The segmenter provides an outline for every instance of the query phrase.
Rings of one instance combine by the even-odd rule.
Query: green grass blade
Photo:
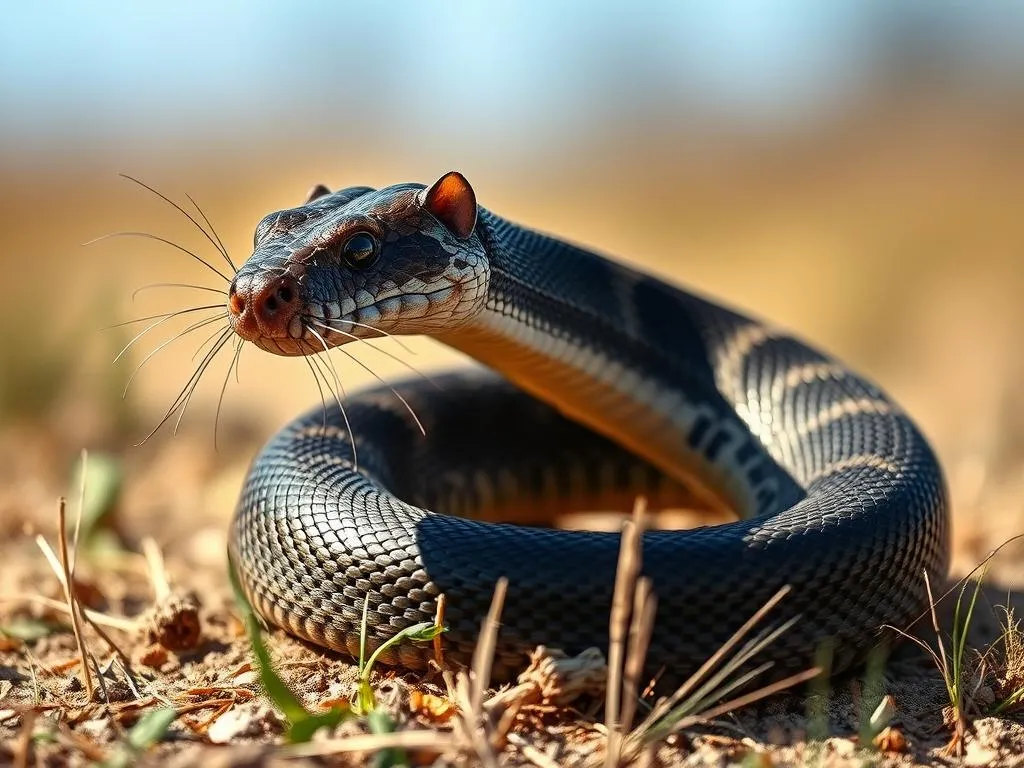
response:
[[[374,757],[372,765],[376,768],[404,768],[409,765],[408,755],[404,749],[393,747],[379,750]],[[390,714],[383,710],[377,709],[370,712],[367,717],[367,724],[371,733],[375,734],[394,733],[397,726]]]
[[[335,706],[328,711],[315,714],[309,714],[290,725],[286,732],[286,739],[292,743],[304,743],[310,741],[316,732],[322,728],[334,727],[350,717],[352,713],[348,707],[342,706]]]
[[[162,708],[145,713],[128,732],[127,743],[131,748],[137,751],[143,751],[162,740],[170,726],[177,717],[177,711],[172,708]]]
[[[403,629],[383,642],[371,655],[362,673],[363,679],[368,679],[374,665],[379,657],[385,650],[398,643],[407,640],[418,642],[425,642],[430,641],[445,631],[446,627],[440,627],[432,622],[422,622]]]
[[[366,658],[365,654],[366,648],[366,643],[368,614],[369,592],[364,597],[360,627],[360,644],[358,664],[358,672],[361,677],[366,667]]]
[[[229,563],[231,583],[235,598],[241,613],[248,638],[256,658],[262,684],[267,694],[289,722],[292,725],[309,717],[310,713],[306,710],[273,668],[269,653],[262,639],[262,632],[254,611],[243,591],[233,563]]]
[[[112,755],[101,764],[101,768],[127,768],[137,762],[139,755],[163,739],[171,725],[178,715],[177,709],[172,708],[162,708],[146,712],[129,731],[126,739]]]

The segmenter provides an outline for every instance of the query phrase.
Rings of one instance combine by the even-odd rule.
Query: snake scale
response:
[[[807,668],[824,642],[833,649],[832,671],[850,669],[876,644],[883,624],[906,626],[927,608],[924,571],[937,580],[947,573],[949,529],[945,483],[934,453],[909,417],[876,385],[785,332],[574,245],[518,226],[480,207],[466,178],[453,171],[429,186],[409,183],[382,188],[314,189],[304,205],[270,214],[257,225],[253,254],[237,271],[228,294],[229,323],[240,337],[276,355],[311,355],[349,342],[391,334],[428,334],[483,363],[476,369],[364,391],[333,407],[317,408],[284,427],[257,455],[245,481],[229,536],[229,555],[253,604],[269,622],[316,644],[357,656],[363,603],[368,600],[368,642],[372,648],[404,627],[434,618],[438,595],[447,596],[446,657],[468,663],[499,576],[509,580],[495,662],[495,676],[507,677],[523,667],[526,653],[541,643],[575,653],[590,646],[605,647],[620,536],[614,532],[560,530],[541,525],[551,512],[572,509],[628,509],[638,494],[658,505],[734,510],[737,520],[690,530],[651,530],[643,535],[643,568],[659,601],[647,668],[680,676],[692,671],[784,584],[792,590],[769,617],[775,623],[799,616],[796,624],[758,658],[774,663],[770,676]],[[432,656],[431,648],[402,642],[385,653],[384,663],[421,670]]]

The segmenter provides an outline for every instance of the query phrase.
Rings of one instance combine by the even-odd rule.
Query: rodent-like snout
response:
[[[286,274],[266,277],[262,276],[236,275],[229,288],[227,305],[235,332],[247,341],[255,341],[260,338],[284,338],[289,336],[289,325],[300,309],[300,297],[297,282],[293,276]]]

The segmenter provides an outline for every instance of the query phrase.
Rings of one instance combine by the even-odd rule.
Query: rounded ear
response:
[[[317,184],[309,190],[305,203],[309,203],[321,197],[331,194],[331,190],[324,184]]]
[[[461,173],[452,171],[445,174],[432,185],[421,193],[421,205],[441,222],[452,234],[461,239],[469,238],[475,227],[477,215],[477,206],[475,194],[469,183]]]

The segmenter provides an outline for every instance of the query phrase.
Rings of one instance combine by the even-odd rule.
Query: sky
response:
[[[416,134],[486,142],[569,140],[599,124],[667,111],[726,120],[756,128],[806,120],[842,107],[873,81],[893,33],[930,43],[956,71],[980,70],[1019,82],[1024,74],[1024,3],[977,0],[973,4],[939,0],[820,2],[816,0],[648,2],[473,2],[419,3],[225,1],[221,2],[53,2],[7,4],[0,30],[0,144],[5,155],[106,142],[198,137],[219,141],[289,132]]]

